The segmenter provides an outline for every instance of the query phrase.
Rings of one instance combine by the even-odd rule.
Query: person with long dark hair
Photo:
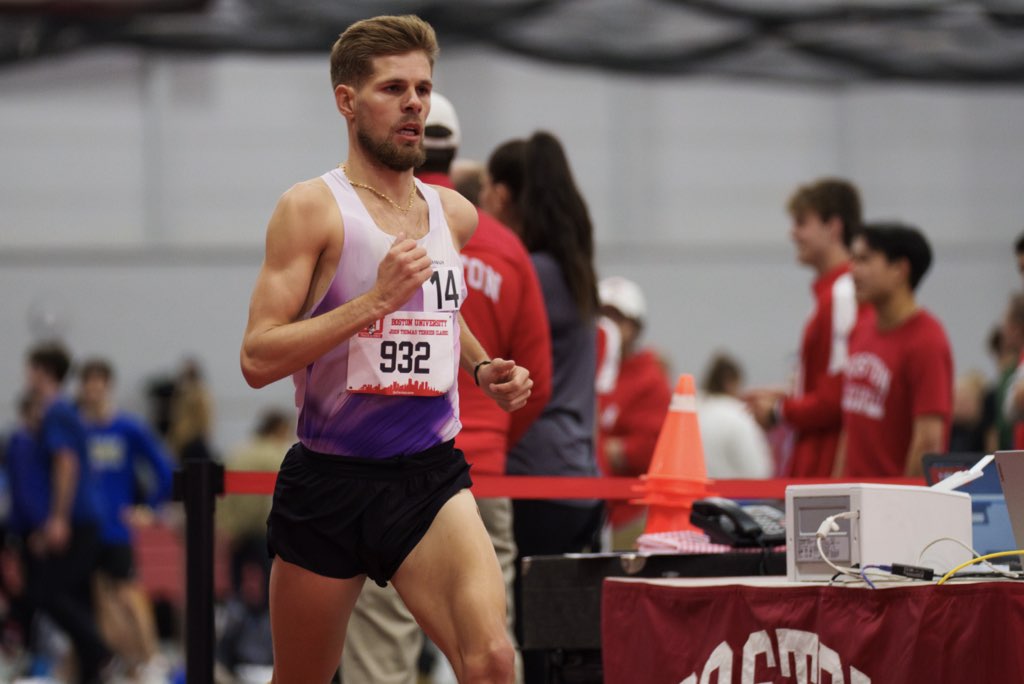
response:
[[[509,453],[506,470],[513,475],[598,476],[595,454],[595,375],[597,363],[596,320],[598,311],[597,282],[593,260],[593,230],[588,209],[575,183],[562,144],[548,132],[537,132],[527,140],[512,140],[501,145],[491,155],[481,195],[481,205],[518,234],[529,252],[540,280],[548,312],[552,349],[552,395],[542,414]],[[604,512],[600,500],[514,500],[513,505],[513,527],[519,557],[578,552],[592,546],[600,530]],[[545,660],[527,651],[524,655],[524,674],[526,683],[545,681]],[[515,603],[518,635],[522,639],[521,584],[517,578]]]

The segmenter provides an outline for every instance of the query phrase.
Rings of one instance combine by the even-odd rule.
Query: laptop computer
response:
[[[995,453],[995,461],[999,478],[1005,495],[1005,499],[1009,517],[1015,537],[1015,546],[1004,550],[1011,550],[1024,549],[1024,451],[1001,451]]]
[[[973,548],[982,555],[1019,548],[1015,544],[1014,530],[1018,529],[1024,535],[1024,468],[1021,472],[1022,479],[1018,490],[1021,496],[1021,526],[1011,525],[1011,518],[998,469],[993,463],[984,469],[982,477],[959,487],[958,490],[970,494],[972,502],[972,524]],[[983,457],[985,453],[926,454],[923,461],[925,478],[928,485],[933,485],[957,472],[969,469]]]

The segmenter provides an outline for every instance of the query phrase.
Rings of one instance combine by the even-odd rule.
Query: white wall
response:
[[[901,218],[920,225],[932,239],[938,257],[920,296],[947,323],[959,367],[988,368],[983,341],[1019,281],[1009,252],[1024,222],[1024,90],[865,84],[832,88],[690,78],[638,78],[543,64],[480,49],[445,51],[435,75],[438,88],[456,104],[463,126],[463,156],[484,159],[497,143],[547,127],[563,140],[597,225],[599,270],[633,277],[647,289],[652,313],[648,339],[668,353],[676,370],[699,373],[713,348],[728,347],[746,364],[752,382],[783,382],[790,369],[809,302],[810,274],[793,263],[784,204],[794,185],[824,174],[843,174],[860,183],[869,218]],[[21,354],[33,337],[29,319],[54,318],[79,354],[106,353],[120,366],[124,398],[136,407],[146,378],[172,369],[186,353],[204,361],[218,404],[217,443],[223,448],[243,437],[261,406],[291,400],[286,382],[257,392],[246,388],[237,369],[237,351],[252,281],[259,266],[264,225],[279,194],[293,182],[325,172],[345,155],[344,129],[330,93],[325,57],[143,55],[128,51],[103,51],[0,70],[0,321],[0,386],[13,399],[21,382]],[[13,404],[0,395],[0,424],[11,420]]]

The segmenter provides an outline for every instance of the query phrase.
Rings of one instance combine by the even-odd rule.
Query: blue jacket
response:
[[[62,450],[71,451],[78,461],[78,473],[71,513],[72,525],[97,524],[101,498],[93,484],[92,470],[86,457],[86,435],[78,411],[67,399],[59,398],[46,409],[38,433],[33,435],[23,428],[12,435],[8,448],[8,466],[12,503],[12,530],[26,535],[40,528],[50,513],[52,497],[52,472],[54,455]]]
[[[170,459],[164,447],[143,422],[128,413],[117,413],[107,424],[86,423],[88,459],[94,474],[97,488],[102,495],[100,511],[101,541],[107,544],[131,544],[131,534],[123,518],[125,511],[139,501],[154,507],[169,499],[172,482],[172,472]]]

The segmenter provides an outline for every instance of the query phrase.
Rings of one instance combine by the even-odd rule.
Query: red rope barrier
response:
[[[480,498],[506,497],[516,499],[589,499],[628,500],[642,497],[643,479],[619,477],[574,478],[570,477],[505,476],[474,474],[473,493]],[[709,481],[707,488],[709,496],[721,496],[734,499],[784,499],[786,486],[792,484],[818,484],[848,482],[871,482],[902,485],[925,485],[922,478],[875,478],[870,480],[834,479],[788,479],[744,480],[734,479]],[[224,476],[224,494],[248,495],[259,494],[268,495],[273,493],[277,472],[225,471]]]
[[[261,494],[268,495],[273,493],[277,476],[277,471],[264,472],[260,471],[236,471],[226,470],[224,474],[224,494],[240,494],[244,495]]]

